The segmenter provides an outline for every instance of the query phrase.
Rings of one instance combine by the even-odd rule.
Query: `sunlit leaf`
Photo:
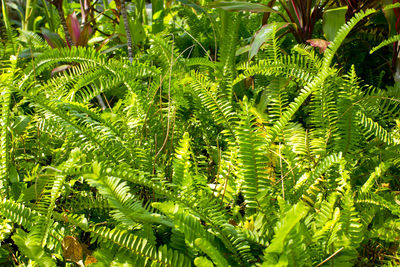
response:
[[[278,23],[273,23],[264,25],[255,35],[253,42],[251,44],[249,54],[249,59],[253,58],[258,52],[260,48],[265,42],[266,41],[268,36],[276,29],[285,27],[289,24],[287,23],[282,22]]]
[[[209,4],[209,7],[214,8],[220,8],[229,11],[237,12],[244,11],[257,13],[270,12],[278,12],[273,9],[265,5],[256,3],[243,2],[231,1],[233,2],[221,1],[217,1]]]
[[[323,31],[326,37],[329,41],[333,41],[337,33],[340,28],[345,22],[345,16],[347,11],[347,7],[339,7],[341,8],[330,9],[325,11],[323,15]]]

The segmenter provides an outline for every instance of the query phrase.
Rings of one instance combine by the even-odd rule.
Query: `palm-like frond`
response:
[[[242,189],[246,203],[249,208],[257,208],[259,205],[257,196],[265,190],[268,184],[268,173],[265,167],[267,164],[267,156],[264,150],[263,144],[263,140],[259,133],[254,126],[255,120],[249,110],[248,103],[244,103],[245,107],[240,125],[237,131],[239,148],[238,157],[240,161],[239,174],[243,180]]]
[[[230,103],[223,95],[219,95],[218,90],[215,84],[208,80],[204,75],[197,73],[193,73],[193,88],[200,99],[201,102],[212,114],[216,123],[224,125],[227,129],[226,134],[234,136],[234,126],[237,120],[236,116]]]

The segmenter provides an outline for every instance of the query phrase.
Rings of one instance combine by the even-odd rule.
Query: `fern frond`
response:
[[[235,137],[234,131],[234,127],[237,119],[232,107],[226,97],[218,95],[217,89],[214,84],[210,81],[203,75],[199,73],[192,73],[193,81],[193,88],[202,103],[213,115],[215,121],[219,124],[223,124],[228,130],[228,134]]]
[[[175,45],[171,40],[171,35],[167,36],[152,36],[150,42],[153,48],[147,52],[154,57],[157,65],[159,65],[164,72],[165,73],[170,70],[171,66],[172,67],[176,68],[181,66],[181,61],[179,57],[178,58],[179,53],[178,49]]]
[[[335,141],[334,145],[337,151],[341,151],[346,155],[349,151],[356,150],[360,143],[360,139],[361,135],[358,121],[356,118],[356,114],[360,107],[353,103],[357,103],[362,95],[359,85],[360,81],[355,72],[354,66],[344,77],[343,83],[338,93],[337,110],[338,117],[335,123],[335,127],[332,131]]]
[[[215,70],[216,66],[216,64],[208,59],[209,58],[188,58],[190,59],[185,59],[184,62],[185,66],[190,67],[197,66],[209,68],[212,70]]]
[[[361,194],[356,198],[355,203],[366,204],[374,205],[386,209],[396,216],[400,216],[400,206],[392,202],[377,194]]]
[[[382,42],[378,45],[374,47],[370,50],[370,54],[372,54],[378,50],[385,46],[393,43],[396,42],[400,41],[400,34],[396,35],[395,35],[386,40]]]
[[[313,203],[312,198],[316,196],[316,192],[314,192],[319,190],[316,186],[320,181],[321,176],[333,165],[338,163],[342,157],[342,153],[337,153],[339,154],[334,154],[327,156],[321,160],[315,168],[310,174],[305,176],[297,182],[294,189],[299,197],[301,193],[303,199],[308,201],[312,200],[311,205]]]
[[[236,49],[238,41],[238,36],[239,22],[240,18],[237,14],[224,11],[223,10],[221,15],[220,42],[220,47],[218,51],[218,55],[219,59],[218,67],[216,75],[220,80],[219,86],[217,89],[219,95],[224,97],[228,103],[231,103],[233,99],[233,80],[236,75]]]
[[[88,62],[103,66],[107,66],[107,61],[106,57],[95,50],[91,48],[78,47],[74,47],[69,48],[69,47],[58,49],[52,49],[48,50],[40,56],[36,57],[34,63],[34,67],[30,67],[26,70],[26,74],[24,78],[20,84],[22,85],[33,75],[38,75],[44,71],[61,62],[68,63],[83,63]],[[107,68],[111,73],[115,73],[113,69]]]
[[[386,172],[390,165],[384,162],[381,162],[370,175],[370,176],[361,188],[361,192],[366,194],[369,193],[374,184],[379,177],[380,177]]]
[[[311,110],[310,119],[315,129],[318,129],[318,131],[315,130],[314,133],[321,133],[322,138],[326,138],[327,133],[333,132],[336,128],[335,122],[336,123],[338,117],[338,113],[336,103],[336,93],[335,91],[336,85],[331,85],[327,83],[322,86],[312,96]]]
[[[278,121],[269,129],[267,138],[266,139],[266,146],[269,147],[278,135],[279,134],[283,131],[287,124],[295,113],[300,107],[304,101],[308,98],[312,91],[310,87],[305,87],[307,88],[302,89],[299,96],[295,98],[293,102],[291,102]],[[318,82],[316,82],[311,85],[313,85]]]
[[[280,118],[285,110],[289,102],[288,95],[286,88],[287,84],[290,80],[283,78],[272,78],[266,90],[266,92],[270,98],[270,102],[268,106],[267,105],[268,115],[274,120],[276,120]]]
[[[92,194],[87,194],[84,192],[77,192],[74,196],[73,198],[68,198],[66,203],[66,207],[74,213],[82,213],[80,212],[86,213],[86,211],[91,210],[97,210],[102,213],[107,214],[108,214],[110,208],[109,204],[106,199],[105,199],[100,195],[93,196]]]
[[[136,222],[145,223],[154,223],[163,224],[168,226],[172,226],[172,223],[163,216],[151,213],[143,207],[141,202],[135,199],[134,195],[129,193],[130,189],[126,182],[124,182],[117,178],[111,177],[100,178],[93,175],[86,175],[85,178],[91,186],[96,187],[103,196],[103,197],[109,201],[111,207],[114,208],[111,213],[114,218],[128,227],[132,227]]]
[[[105,227],[95,227],[90,229],[90,231],[95,237],[95,239],[103,242],[111,242],[119,247],[124,248],[136,257],[130,259],[132,264],[139,266],[166,266],[170,267],[187,266],[191,266],[190,260],[183,255],[178,253],[178,252],[170,249],[166,246],[163,246],[157,249],[157,248],[151,245],[144,239],[129,233],[128,231],[115,228],[111,230]]]
[[[17,203],[13,201],[5,199],[4,198],[0,204],[1,215],[6,218],[19,225],[22,225],[24,228],[29,229],[33,226],[34,220],[37,215],[38,217],[38,214],[30,208],[20,203]]]
[[[35,220],[35,224],[30,234],[31,236],[36,234],[40,236],[41,246],[44,246],[46,242],[50,232],[52,224],[52,215],[55,208],[55,203],[62,189],[65,179],[65,175],[54,175],[48,180],[43,191],[41,196],[39,200],[36,204],[35,210],[42,214]]]
[[[360,125],[366,129],[368,135],[369,134],[373,134],[380,140],[385,143],[389,145],[395,142],[390,133],[376,122],[370,118],[365,115],[364,113],[360,112],[358,112],[358,116]]]
[[[29,44],[34,46],[32,47],[49,47],[43,38],[36,33],[31,31],[28,31],[21,29],[19,39],[24,42],[28,43]]]
[[[242,262],[240,254],[233,242],[230,238],[231,234],[231,229],[223,227],[229,219],[228,215],[224,210],[219,199],[215,197],[205,190],[194,189],[193,191],[186,190],[181,194],[176,194],[174,190],[169,189],[167,184],[163,185],[156,181],[145,178],[143,175],[133,170],[127,171],[128,167],[124,167],[124,171],[117,171],[110,168],[105,168],[101,165],[97,164],[87,169],[76,170],[70,173],[80,174],[81,175],[86,174],[95,175],[98,177],[106,177],[108,176],[118,178],[151,188],[156,192],[160,194],[190,210],[191,214],[199,217],[211,227],[214,231],[219,232],[219,237],[223,243],[237,261]],[[201,199],[199,196],[201,194]]]
[[[352,191],[349,187],[344,194],[342,198],[342,212],[340,216],[339,223],[339,229],[337,232],[337,238],[331,243],[335,243],[335,249],[344,248],[341,254],[334,258],[334,263],[339,265],[342,264],[353,263],[357,260],[358,254],[357,250],[364,238],[364,228],[360,221],[361,221],[359,215],[354,206],[354,197]]]
[[[322,64],[322,68],[324,69],[328,68],[331,64],[332,60],[338,49],[344,40],[350,32],[361,20],[370,15],[376,12],[376,10],[374,9],[368,9],[364,11],[362,10],[357,13],[345,24],[339,29],[335,37],[333,42],[329,45],[324,54],[323,62]]]
[[[105,127],[95,119],[99,119],[98,115],[88,109],[77,103],[72,103],[49,100],[41,96],[37,95],[34,96],[20,91],[19,93],[31,101],[43,114],[56,121],[64,128],[72,134],[80,138],[75,140],[84,145],[84,148],[89,150],[99,149],[105,156],[110,158],[115,162],[119,162],[121,159],[130,158],[127,154],[129,154],[129,149],[120,149],[124,146],[113,133],[108,130],[112,128]],[[90,143],[93,147],[88,146]],[[91,118],[92,114],[95,118]],[[66,111],[70,111],[67,114]]]
[[[278,76],[282,75],[288,77],[293,77],[295,80],[303,82],[311,82],[313,77],[312,72],[314,68],[309,60],[303,60],[303,57],[295,56],[286,56],[282,58],[282,61],[274,62],[267,60],[261,60],[253,65],[249,65],[249,63],[245,63],[238,68],[238,70],[243,70],[243,72],[237,76],[233,82],[233,84],[236,84],[244,79],[258,74],[266,76],[270,76],[274,75]]]
[[[192,175],[190,172],[191,163],[190,162],[190,146],[189,141],[190,143],[189,133],[185,132],[181,140],[174,159],[173,162],[173,173],[172,182],[180,188],[185,187],[190,187],[192,184]]]
[[[259,206],[257,196],[265,189],[268,184],[268,174],[266,170],[267,162],[266,154],[263,150],[263,140],[259,133],[255,130],[254,123],[254,118],[251,114],[247,103],[244,103],[245,108],[244,109],[242,119],[239,128],[235,131],[237,132],[239,148],[238,157],[240,161],[239,173],[242,177],[243,180],[242,189],[247,206],[251,209]]]
[[[381,240],[392,243],[397,242],[400,238],[400,221],[397,219],[388,219],[380,226],[372,228],[370,233],[372,238],[378,238]]]
[[[51,257],[40,245],[32,236],[21,229],[18,229],[15,235],[12,237],[16,245],[18,246],[19,250],[31,260],[43,266],[49,267],[56,266],[55,261]]]
[[[0,197],[4,199],[8,196],[9,187],[8,184],[9,178],[10,156],[10,118],[11,114],[10,110],[11,100],[11,92],[10,90],[12,86],[11,82],[13,78],[11,73],[2,73],[0,76],[0,115],[0,173]]]
[[[313,46],[298,44],[293,47],[292,50],[293,51],[297,53],[301,56],[311,61],[310,64],[311,69],[313,67],[316,69],[314,70],[318,70],[322,63],[321,58],[317,56],[316,51],[315,53],[316,50],[311,47]]]

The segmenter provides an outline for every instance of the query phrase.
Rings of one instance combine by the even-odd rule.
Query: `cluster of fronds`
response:
[[[217,64],[202,58],[186,60],[182,58],[171,40],[155,37],[151,44],[162,53],[148,52],[149,58],[158,68],[147,62],[131,62],[121,59],[110,59],[93,49],[79,47],[50,50],[36,57],[30,66],[22,71],[11,68],[0,75],[1,130],[0,135],[0,241],[7,246],[12,242],[18,247],[22,262],[54,267],[67,261],[82,265],[96,264],[108,266],[122,264],[137,266],[312,266],[317,265],[346,266],[358,262],[364,245],[377,240],[399,245],[399,215],[398,196],[383,188],[393,186],[383,180],[384,173],[395,176],[399,153],[398,106],[400,99],[396,91],[362,86],[354,68],[344,76],[332,63],[336,51],[352,28],[375,10],[357,13],[338,33],[336,38],[320,59],[309,47],[296,46],[290,55],[283,55],[273,29],[258,62],[236,65],[235,52],[239,25],[236,16],[225,12],[219,34],[227,39],[222,43]],[[265,86],[256,89],[260,97],[238,99],[234,89],[241,86],[244,78],[262,79]],[[5,250],[0,246],[0,262],[11,263],[13,259],[2,255]]]

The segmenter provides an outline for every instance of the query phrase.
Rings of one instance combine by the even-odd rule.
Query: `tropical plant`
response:
[[[92,47],[75,46],[47,49],[27,60],[17,56],[3,61],[0,79],[0,195],[0,263],[6,265],[60,266],[68,264],[110,266],[119,265],[152,266],[333,266],[398,264],[399,234],[398,178],[400,130],[398,85],[379,88],[369,86],[358,77],[354,66],[344,73],[333,61],[340,46],[353,28],[377,10],[367,9],[356,14],[343,26],[323,54],[316,53],[312,47],[302,44],[287,50],[278,33],[281,24],[272,23],[255,60],[240,62],[235,53],[241,39],[240,28],[245,20],[243,14],[220,11],[218,19],[203,16],[214,23],[219,49],[214,57],[204,48],[204,57],[184,58],[185,50],[180,50],[173,37],[162,32],[148,36],[149,42],[144,51],[126,59],[123,53],[104,53]],[[93,100],[100,95],[106,101],[105,109]],[[53,71],[66,64],[70,67],[60,72]],[[248,8],[265,8],[256,3]]]
[[[331,1],[327,0],[322,1],[308,0],[304,1],[298,0],[293,1],[285,0],[279,0],[277,1],[274,0],[268,1],[268,5],[255,4],[239,2],[213,2],[211,6],[222,8],[231,11],[240,11],[263,12],[265,13],[263,17],[263,26],[266,22],[266,17],[269,17],[271,12],[277,13],[288,25],[288,30],[294,37],[298,43],[304,43],[308,40],[312,39],[315,24],[322,18],[323,10],[328,7]],[[279,12],[271,8],[275,2],[279,3],[280,8]]]

